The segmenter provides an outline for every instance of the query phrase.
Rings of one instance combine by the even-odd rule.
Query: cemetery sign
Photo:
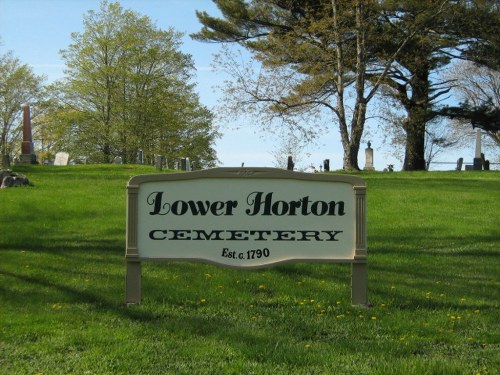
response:
[[[318,261],[323,262],[344,262],[353,264],[353,304],[367,304],[366,279],[366,184],[358,177],[342,175],[301,173],[271,168],[219,168],[187,173],[142,175],[134,177],[128,183],[126,260],[127,264],[126,303],[139,303],[141,296],[141,260],[203,261],[234,268],[258,268],[286,262]]]

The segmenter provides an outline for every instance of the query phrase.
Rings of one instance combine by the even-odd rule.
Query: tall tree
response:
[[[20,137],[22,133],[22,106],[26,104],[34,104],[39,101],[42,90],[45,77],[35,75],[32,70],[28,65],[24,64],[10,52],[0,56],[0,150],[1,154],[13,154],[20,147],[21,141]]]
[[[123,9],[119,4],[102,1],[99,11],[89,11],[84,17],[84,33],[72,33],[73,44],[61,52],[67,67],[63,88],[66,104],[80,112],[74,133],[88,146],[86,151],[99,161],[110,162],[114,155],[121,155],[124,161],[133,161],[138,150],[144,150],[147,159],[153,160],[156,152],[172,157],[173,153],[161,139],[160,134],[182,134],[196,122],[198,131],[195,136],[206,138],[205,146],[211,148],[218,134],[212,126],[212,117],[208,110],[200,104],[191,81],[193,66],[191,57],[179,51],[181,34],[170,29],[165,31],[157,28],[149,18],[132,11]],[[199,161],[203,165],[212,165],[216,160],[214,151],[196,150],[197,154],[209,157]],[[179,135],[176,147],[182,149],[192,141]],[[172,111],[184,115],[175,117],[171,116]]]
[[[453,85],[452,81],[440,78],[438,73],[455,59],[470,57],[472,49],[481,45],[482,28],[479,24],[493,25],[488,17],[494,11],[488,5],[486,10],[480,3],[491,3],[488,1],[447,0],[388,0],[383,3],[385,23],[380,34],[385,50],[390,51],[400,47],[392,41],[390,30],[397,32],[408,30],[424,22],[425,27],[418,28],[413,38],[396,57],[395,62],[385,80],[386,89],[385,93],[394,99],[406,111],[406,117],[402,123],[406,136],[403,170],[422,170],[426,169],[425,148],[426,125],[439,115],[439,102],[448,95]],[[383,54],[378,57],[384,59]]]
[[[284,0],[218,0],[216,3],[224,18],[216,18],[204,12],[196,12],[203,26],[202,30],[193,36],[198,40],[237,43],[252,53],[254,57],[263,64],[263,73],[254,81],[248,79],[247,71],[235,69],[230,62],[226,65],[236,78],[227,91],[235,100],[240,111],[248,108],[273,114],[272,118],[288,118],[302,115],[311,118],[319,113],[328,116],[329,121],[339,128],[344,152],[343,169],[358,169],[358,153],[364,128],[368,103],[372,99],[394,56],[389,56],[382,66],[374,64],[372,46],[378,45],[374,30],[379,13],[377,0],[306,0],[302,1]],[[392,36],[402,46],[411,38],[412,32]],[[370,68],[372,81],[369,83],[366,73]],[[398,54],[397,47],[391,54]]]

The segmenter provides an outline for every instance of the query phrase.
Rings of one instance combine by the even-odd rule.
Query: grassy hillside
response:
[[[0,374],[411,374],[498,374],[500,341],[499,319],[500,289],[500,172],[361,173],[368,186],[369,298],[374,307],[368,309],[350,306],[350,265],[337,264],[290,264],[257,271],[227,269],[200,263],[143,263],[143,304],[128,307],[124,306],[125,186],[132,175],[156,172],[154,168],[141,166],[86,166],[64,167],[26,166],[13,168],[27,175],[35,186],[0,190]]]

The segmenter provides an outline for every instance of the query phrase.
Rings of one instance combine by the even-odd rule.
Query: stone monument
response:
[[[163,162],[163,155],[156,155],[155,158],[155,165],[156,169],[160,171],[162,170]]]
[[[481,154],[481,129],[477,127],[476,132],[476,137],[475,152],[475,156],[473,160],[473,170],[482,170],[483,162],[483,158]]]
[[[29,105],[25,105],[23,108],[23,141],[22,141],[20,162],[23,164],[36,164],[36,156],[33,152],[32,132],[31,128],[31,124],[30,109]]]
[[[370,140],[367,144],[368,147],[365,150],[365,165],[364,170],[370,171],[374,171],[375,169],[373,165],[373,150],[371,147],[371,143]]]
[[[325,159],[323,162],[323,168],[325,172],[329,172],[330,170],[330,159]]]

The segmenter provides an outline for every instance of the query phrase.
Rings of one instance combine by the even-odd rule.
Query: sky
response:
[[[0,0],[0,54],[10,51],[25,64],[31,66],[35,74],[47,76],[49,82],[62,78],[64,66],[59,51],[69,46],[71,42],[71,32],[83,32],[83,15],[90,10],[99,10],[100,0]],[[190,54],[195,62],[197,91],[202,104],[212,110],[222,99],[222,92],[216,87],[222,84],[224,76],[210,68],[214,53],[221,47],[217,44],[197,42],[191,39],[189,34],[199,31],[201,26],[195,14],[195,10],[203,10],[212,15],[218,15],[218,10],[211,0],[120,0],[121,6],[147,16],[161,29],[172,27],[177,31],[185,33],[180,51]],[[229,167],[240,166],[243,162],[246,166],[273,167],[276,163],[276,158],[273,154],[279,149],[279,143],[277,139],[263,132],[256,124],[219,121],[216,124],[223,135],[216,143],[215,147],[220,166]],[[342,169],[342,147],[337,128],[333,127],[331,131],[321,136],[317,143],[304,151],[297,162],[298,166],[303,168],[313,165],[318,169],[324,159],[329,159],[331,170]],[[401,163],[392,157],[387,147],[383,147],[381,140],[375,137],[371,141],[374,152],[374,165],[377,170],[381,170],[389,164],[394,164],[396,170],[401,169]],[[360,167],[364,168],[366,143],[362,143],[358,158]],[[439,159],[450,161],[455,160],[460,156],[448,155]],[[453,169],[449,165],[444,169]]]

